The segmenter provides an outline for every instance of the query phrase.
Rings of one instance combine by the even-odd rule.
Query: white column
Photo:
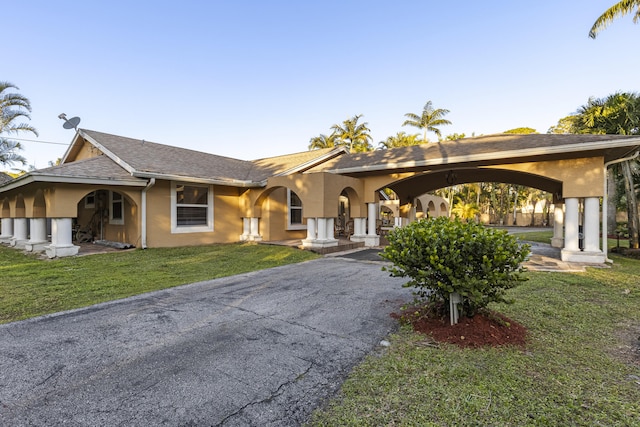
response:
[[[317,239],[316,223],[316,219],[314,218],[307,218],[307,236],[305,240],[309,241],[313,241]]]
[[[243,227],[243,231],[241,235],[240,236],[240,241],[244,242],[249,240],[250,230],[250,218],[246,217],[242,217]]]
[[[13,218],[2,218],[0,225],[0,243],[8,243],[13,236],[14,235]]]
[[[250,229],[249,240],[252,241],[261,241],[262,237],[259,232],[259,218],[255,217],[251,217],[253,218],[250,218]]]
[[[334,238],[334,227],[333,218],[307,218],[307,237],[301,242],[304,248],[320,249],[338,246],[338,240]]]
[[[317,240],[321,242],[327,240],[327,222],[326,218],[317,218]]]
[[[371,247],[375,246],[379,246],[380,242],[380,237],[376,233],[376,224],[378,205],[377,203],[368,203],[368,232],[365,239],[365,246]]]
[[[332,216],[332,218],[327,218],[326,223],[326,233],[327,239],[332,240],[330,239],[335,239],[335,220]]]
[[[579,246],[579,202],[578,198],[567,198],[565,201],[565,239],[564,250],[571,251],[580,251]]]
[[[394,227],[402,227],[403,223],[403,218],[401,217],[394,217]]]
[[[350,239],[351,241],[358,242],[363,242],[366,237],[366,218],[354,218],[354,232]]]
[[[36,251],[43,250],[46,243],[47,243],[46,222],[46,218],[30,218],[30,239],[25,244],[25,250],[30,251]]]
[[[553,237],[551,240],[551,247],[562,248],[564,245],[563,231],[564,221],[564,215],[563,204],[557,203],[554,206],[554,220]]]
[[[367,235],[370,236],[376,236],[376,231],[377,209],[377,203],[368,203],[368,231]]]
[[[78,254],[79,247],[72,244],[72,218],[52,218],[52,235],[51,244],[45,247],[48,258],[71,256]]]
[[[599,217],[600,211],[600,207],[599,198],[595,197],[589,197],[584,199],[584,226],[583,230],[584,236],[584,252],[600,252],[600,221]]]
[[[13,222],[14,228],[14,234],[10,241],[10,246],[16,247],[23,248],[28,239],[27,222],[27,218],[15,218]]]

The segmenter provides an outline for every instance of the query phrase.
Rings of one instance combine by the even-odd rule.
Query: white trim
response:
[[[214,205],[213,200],[214,198],[213,185],[196,185],[192,182],[185,182],[171,181],[171,188],[170,192],[171,204],[171,233],[174,234],[188,233],[209,232],[214,231]],[[204,187],[208,189],[207,200],[207,225],[189,226],[177,226],[177,198],[176,189],[177,185],[182,185]],[[204,205],[190,205],[199,207]],[[191,206],[189,205],[180,205],[183,206]]]
[[[183,182],[231,186],[246,188],[266,187],[267,183],[266,180],[257,182],[255,181],[248,181],[229,179],[213,178],[191,177],[170,174],[143,172],[134,171],[132,174],[133,177],[149,179],[152,178],[167,180],[173,180]]]
[[[118,192],[109,191],[109,225],[124,225],[125,207],[125,199],[123,194]],[[119,219],[113,217],[113,207],[114,201],[113,194],[117,194],[122,198],[119,200],[115,200],[115,202],[120,202],[121,206],[121,218]]]
[[[137,179],[130,180],[99,178],[75,177],[51,175],[32,174],[28,174],[11,181],[5,185],[0,187],[0,193],[11,190],[35,182],[68,183],[77,184],[114,185],[122,186],[145,187],[146,185],[146,181]]]
[[[303,211],[303,206],[298,207],[294,207],[296,210],[300,210],[301,223],[294,223],[296,224],[291,223],[291,196],[292,190],[287,189],[287,209],[286,213],[287,217],[287,230],[306,230],[307,226],[304,222]],[[300,200],[302,205],[302,201],[297,193],[293,192]]]

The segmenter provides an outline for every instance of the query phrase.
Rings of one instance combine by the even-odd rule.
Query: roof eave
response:
[[[490,160],[509,159],[523,157],[536,157],[575,152],[605,150],[613,148],[617,148],[630,147],[632,152],[634,146],[640,146],[640,137],[620,140],[597,141],[579,144],[562,145],[553,147],[536,148],[520,150],[513,150],[460,156],[448,158],[442,158],[419,161],[412,161],[397,163],[390,162],[371,165],[329,170],[329,172],[337,174],[342,174],[364,172],[375,172],[392,168],[396,169],[422,167],[452,164],[477,162]],[[629,144],[633,142],[636,144]]]
[[[143,187],[147,184],[146,182],[138,179],[98,178],[100,177],[79,177],[41,174],[29,174],[9,182],[0,188],[0,192],[6,192],[29,184],[35,182],[64,183],[75,184],[108,185]]]
[[[179,175],[147,172],[134,171],[132,176],[140,178],[152,178],[172,181],[191,182],[196,183],[238,187],[243,188],[249,188],[262,187],[266,186],[266,180],[260,181],[238,180],[230,179],[210,178],[183,176]]]

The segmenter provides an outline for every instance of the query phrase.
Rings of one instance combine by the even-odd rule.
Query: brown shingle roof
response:
[[[106,156],[101,155],[96,157],[81,160],[47,168],[32,171],[30,175],[53,176],[83,178],[106,179],[114,179],[112,180],[124,179],[135,180],[136,178],[132,177],[130,173],[114,162]]]
[[[225,181],[240,181],[256,185],[272,176],[283,173],[308,164],[312,167],[316,161],[340,150],[327,149],[303,152],[249,161],[241,160],[182,148],[129,138],[83,129],[80,134],[89,138],[90,142],[94,142],[100,145],[102,150],[112,154],[125,163],[124,167],[132,167],[134,175],[157,174],[191,178]]]
[[[86,135],[105,148],[134,169],[136,172],[180,176],[187,178],[194,178],[228,180],[245,180],[252,166],[250,162],[177,147],[87,130],[82,130],[82,134]]]
[[[409,167],[414,163],[441,165],[446,165],[451,163],[492,159],[501,160],[511,157],[541,157],[566,153],[575,151],[598,153],[593,155],[604,155],[606,161],[624,156],[640,144],[639,136],[607,135],[543,134],[516,135],[512,134],[497,134],[471,138],[418,145],[343,156],[312,169],[312,171],[329,171],[340,172],[382,169],[395,165],[397,169],[402,165]],[[620,148],[605,149],[606,145],[620,145]]]

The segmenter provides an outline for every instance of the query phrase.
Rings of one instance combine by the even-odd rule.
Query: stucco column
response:
[[[589,197],[584,199],[584,227],[583,231],[584,235],[584,252],[600,252],[600,214],[600,209],[599,198],[595,197]]]
[[[305,240],[309,241],[313,241],[317,239],[316,223],[316,219],[314,218],[307,218],[307,236]]]
[[[402,227],[403,223],[403,218],[398,216],[399,217],[394,217],[394,227]]]
[[[554,206],[554,215],[553,236],[551,240],[551,246],[558,248],[563,248],[564,244],[563,232],[564,222],[564,214],[563,205],[557,202]]]
[[[364,242],[366,235],[366,218],[354,218],[354,232],[350,239],[351,241],[358,242]]]
[[[72,218],[52,218],[51,231],[52,234],[51,244],[45,247],[48,258],[71,256],[76,255],[80,247],[72,244]]]
[[[27,222],[27,218],[14,218],[13,224],[14,226],[14,234],[10,241],[10,246],[17,247],[22,249],[27,241],[28,239]]]
[[[250,220],[250,227],[249,240],[252,241],[261,241],[262,237],[259,232],[259,218],[255,217],[251,217]]]
[[[368,203],[368,230],[367,234],[365,238],[365,246],[371,247],[375,246],[379,246],[380,242],[380,237],[376,233],[376,224],[378,204],[376,203]]]
[[[327,238],[328,240],[335,239],[335,220],[332,216],[331,218],[327,218],[326,224],[327,230]]]
[[[14,235],[13,218],[2,218],[0,221],[0,243],[8,243],[13,236]]]
[[[30,218],[30,237],[29,241],[25,243],[25,250],[30,251],[39,251],[43,250],[46,243],[47,243],[46,218]]]
[[[240,236],[240,242],[244,242],[249,240],[250,230],[250,218],[246,217],[242,217],[243,227],[243,231],[241,235]]]

